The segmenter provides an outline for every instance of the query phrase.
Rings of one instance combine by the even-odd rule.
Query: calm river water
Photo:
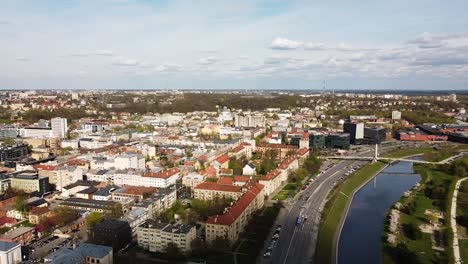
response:
[[[413,173],[412,163],[408,162],[396,162],[388,166],[388,167],[376,176],[376,185],[373,179],[356,193],[345,221],[338,246],[338,264],[354,264],[358,263],[363,264],[375,264],[381,262],[380,242],[386,213],[389,208],[398,201],[402,195],[420,181],[420,176]],[[407,173],[399,175],[396,173]]]

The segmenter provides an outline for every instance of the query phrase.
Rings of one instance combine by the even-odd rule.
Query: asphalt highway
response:
[[[315,247],[318,231],[320,219],[319,213],[328,193],[334,186],[339,179],[345,175],[351,165],[355,165],[367,163],[363,161],[356,162],[350,161],[340,161],[327,168],[327,166],[322,167],[322,173],[309,185],[307,189],[302,191],[292,200],[288,201],[285,205],[284,212],[277,218],[277,224],[282,224],[282,229],[278,241],[274,247],[270,258],[263,258],[262,263],[276,263],[280,264],[289,263],[311,263]],[[298,217],[301,217],[301,224],[296,223]]]

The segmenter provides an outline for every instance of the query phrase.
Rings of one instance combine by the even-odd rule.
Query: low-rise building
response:
[[[18,243],[0,241],[0,263],[3,264],[17,264],[22,262],[21,245]]]
[[[138,227],[137,231],[138,245],[152,252],[165,252],[169,243],[175,244],[180,251],[184,253],[189,253],[191,250],[191,243],[196,237],[196,226],[180,224],[174,224],[162,223],[151,219],[146,221]]]
[[[81,243],[77,246],[72,247],[74,248],[63,247],[45,257],[44,260],[45,263],[54,264],[113,264],[113,251],[112,247],[105,246],[86,243]]]
[[[16,243],[18,243],[24,246],[29,245],[33,238],[33,236],[34,228],[30,227],[19,227],[15,229],[6,233],[1,236],[0,237],[0,241]]]
[[[59,205],[64,206],[68,206],[71,208],[78,210],[93,212],[105,213],[109,213],[113,211],[118,203],[111,201],[104,201],[88,199],[76,198],[68,198]]]

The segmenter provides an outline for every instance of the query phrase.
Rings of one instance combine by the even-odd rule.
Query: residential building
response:
[[[67,119],[65,118],[55,117],[57,118],[52,118],[51,121],[52,137],[59,138],[64,139],[67,135],[68,128]]]
[[[402,113],[399,111],[392,111],[392,120],[400,120],[401,118]]]
[[[3,264],[17,264],[22,262],[21,245],[22,244],[17,243],[0,241],[0,263]]]
[[[256,167],[253,163],[249,163],[247,164],[243,167],[243,171],[242,174],[245,175],[255,175],[256,173]]]
[[[232,244],[237,240],[240,234],[248,223],[253,213],[254,212],[262,208],[264,204],[264,195],[263,190],[264,186],[258,183],[252,183],[248,188],[248,190],[234,203],[232,207],[228,207],[222,215],[210,216],[205,224],[206,234],[206,242],[210,244],[214,242],[217,237],[222,237],[227,239]]]
[[[220,184],[216,182],[204,182],[194,187],[193,192],[194,198],[204,200],[211,200],[216,197],[221,198],[229,198],[236,199],[242,195],[242,186],[226,185]]]
[[[192,172],[187,175],[182,177],[182,184],[187,187],[191,188],[193,190],[194,187],[203,182],[205,178],[204,176],[200,174],[195,172]]]
[[[196,227],[191,225],[163,223],[149,219],[137,228],[138,245],[152,252],[165,252],[168,244],[172,243],[176,245],[179,250],[184,253],[188,253],[192,250],[191,243],[196,237]]]
[[[53,184],[55,184],[56,190],[61,191],[63,190],[63,187],[67,186],[76,182],[80,180],[83,180],[83,171],[81,168],[73,166],[61,166],[56,168],[56,172],[55,177]]]
[[[17,243],[18,243],[24,246],[29,245],[33,238],[33,233],[35,229],[31,227],[19,227],[6,233],[0,236],[0,241],[6,242]]]

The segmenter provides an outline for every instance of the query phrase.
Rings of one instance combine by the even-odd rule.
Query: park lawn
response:
[[[426,209],[438,210],[444,212],[446,225],[445,229],[450,230],[449,224],[451,205],[451,199],[454,189],[454,184],[457,178],[441,171],[429,169],[426,165],[414,165],[415,171],[421,175],[421,185],[418,189],[413,191],[412,195],[408,197],[403,197],[398,201],[403,205],[411,203],[415,203],[415,210],[410,214],[406,214],[400,211],[400,224],[411,223],[415,223],[419,226],[430,221],[425,214]],[[441,253],[432,249],[432,239],[431,234],[423,233],[422,239],[412,240],[399,233],[397,238],[400,243],[404,243],[410,251],[417,255],[420,263],[435,263],[452,259],[452,242],[449,234],[446,242],[445,253]],[[433,182],[434,186],[441,185],[447,186],[446,201],[440,200],[438,205],[434,202],[438,200],[429,198],[425,195],[424,190],[427,182]],[[387,253],[383,250],[383,258],[388,259]],[[444,232],[443,228],[440,232]]]
[[[433,149],[429,147],[424,147],[426,148],[409,148],[397,150],[387,154],[385,154],[381,157],[386,158],[384,157],[391,158],[399,158],[411,156],[428,153],[432,151],[433,151]]]
[[[463,263],[468,263],[468,238],[466,239],[459,239],[460,254],[463,261]]]
[[[296,183],[289,183],[284,186],[284,187],[278,194],[273,197],[273,200],[276,200],[281,201],[286,200],[286,199],[294,194],[298,188],[299,185]]]
[[[346,206],[350,196],[355,190],[386,166],[386,164],[381,162],[377,162],[365,166],[348,178],[334,190],[329,200],[325,206],[322,216],[318,238],[316,252],[316,263],[331,263],[333,254],[333,246],[335,234],[338,230],[338,226],[342,217],[345,212]]]

